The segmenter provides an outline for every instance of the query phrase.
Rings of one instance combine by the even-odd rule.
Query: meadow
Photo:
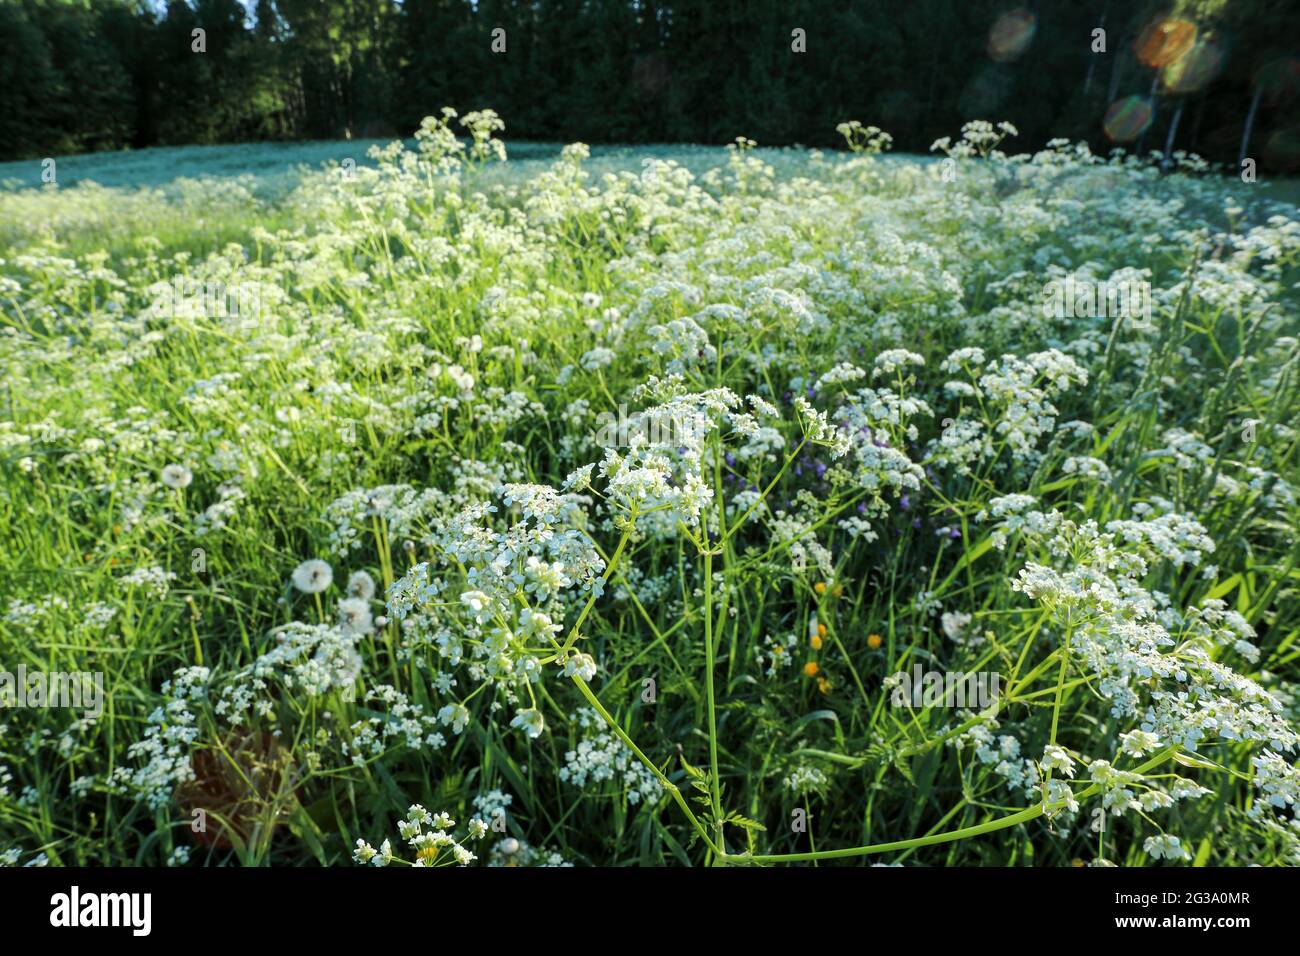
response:
[[[406,142],[177,150],[60,163],[60,186],[35,187],[36,162],[0,170],[0,508],[0,864],[17,865],[668,866],[681,865],[1295,865],[1300,862],[1297,420],[1300,410],[1300,226],[1296,207],[1178,153],[1174,166],[1056,140],[1037,150],[1007,124],[969,123],[925,158],[887,156],[888,134],[845,122],[843,151],[662,148],[529,147],[509,159],[495,113],[442,113]]]

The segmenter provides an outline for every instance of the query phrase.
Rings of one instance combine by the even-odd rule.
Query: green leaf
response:
[[[766,831],[766,827],[757,821],[747,818],[736,812],[733,812],[726,817],[726,822],[742,827],[748,830]]]
[[[318,837],[320,833],[315,822],[307,811],[300,804],[294,811],[289,820],[290,830],[306,844],[318,862],[323,866],[328,865],[324,849]]]
[[[908,782],[914,785],[915,781],[913,773],[908,759],[900,757],[894,760],[894,766],[903,776]]]

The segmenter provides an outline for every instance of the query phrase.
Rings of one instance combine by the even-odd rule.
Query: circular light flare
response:
[[[1034,14],[1023,8],[1017,8],[999,16],[990,29],[987,48],[988,55],[994,62],[1003,63],[1010,62],[1022,55],[1032,42],[1036,31],[1037,22]]]
[[[1218,76],[1226,60],[1226,47],[1215,38],[1208,36],[1197,41],[1189,52],[1162,70],[1162,84],[1167,91],[1176,94],[1188,94],[1202,89]]]
[[[1153,104],[1147,96],[1133,95],[1117,101],[1108,108],[1102,121],[1103,131],[1110,141],[1116,143],[1130,143],[1137,139],[1150,125],[1154,116]]]
[[[1138,38],[1135,45],[1135,54],[1144,65],[1153,68],[1165,68],[1179,61],[1193,49],[1197,38],[1197,27],[1191,22],[1177,18],[1164,18],[1149,25]]]
[[[1269,138],[1264,146],[1263,157],[1266,164],[1271,168],[1287,174],[1293,173],[1300,169],[1300,127],[1289,127],[1274,132]]]
[[[1300,89],[1300,59],[1289,55],[1271,60],[1258,70],[1255,77],[1255,84],[1267,105],[1274,107],[1285,104],[1294,98]]]

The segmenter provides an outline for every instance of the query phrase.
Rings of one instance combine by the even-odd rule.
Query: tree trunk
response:
[[[1114,55],[1115,57],[1110,78],[1107,96],[1107,103],[1113,103],[1117,96],[1127,47],[1128,37],[1126,36],[1121,46],[1117,48]]]
[[[1193,152],[1198,152],[1199,138],[1205,111],[1206,96],[1202,93],[1198,100],[1192,132],[1191,136],[1188,141],[1188,149]]]
[[[1089,48],[1089,64],[1085,79],[1083,90],[1083,95],[1086,100],[1093,80],[1097,59],[1097,54],[1092,51],[1090,43]],[[1105,26],[1106,14],[1109,4],[1109,0],[1103,7],[1102,13],[1098,24],[1100,28],[1104,30]]]
[[[1251,102],[1244,127],[1238,164],[1238,173],[1247,156],[1249,142],[1262,94],[1262,83],[1256,90]]]
[[[1162,171],[1168,172],[1172,164],[1171,153],[1172,155],[1173,146],[1184,107],[1184,102],[1180,101],[1172,119],[1166,139],[1162,164]]]
[[[1146,128],[1141,135],[1138,141],[1135,152],[1140,157],[1143,152],[1143,148],[1148,134],[1156,119],[1158,102],[1156,95],[1160,75],[1158,69],[1152,79],[1148,97],[1151,103],[1151,115]]]

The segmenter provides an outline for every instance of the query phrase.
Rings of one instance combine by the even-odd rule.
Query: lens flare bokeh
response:
[[[1270,61],[1259,69],[1255,77],[1256,87],[1266,104],[1272,107],[1283,105],[1294,99],[1300,90],[1300,58],[1293,56],[1283,56]]]
[[[1037,28],[1037,20],[1034,14],[1022,8],[1018,8],[1002,15],[996,20],[990,30],[988,41],[988,54],[993,61],[1000,63],[1010,62],[1020,57],[1032,42]]]
[[[1264,159],[1268,166],[1284,172],[1290,173],[1300,170],[1300,127],[1292,127],[1276,131],[1270,136],[1264,147]]]
[[[1151,124],[1154,114],[1152,101],[1147,97],[1139,95],[1133,95],[1117,101],[1108,108],[1103,119],[1103,129],[1108,139],[1115,143],[1129,143],[1137,139]]]
[[[1207,34],[1196,41],[1186,53],[1163,68],[1161,78],[1165,90],[1174,94],[1187,94],[1201,90],[1218,77],[1224,66],[1227,56],[1226,42],[1217,35]]]
[[[1176,18],[1164,18],[1153,23],[1140,34],[1135,44],[1135,54],[1144,65],[1153,68],[1162,68],[1177,62],[1191,51],[1197,39],[1197,27],[1191,22]]]

